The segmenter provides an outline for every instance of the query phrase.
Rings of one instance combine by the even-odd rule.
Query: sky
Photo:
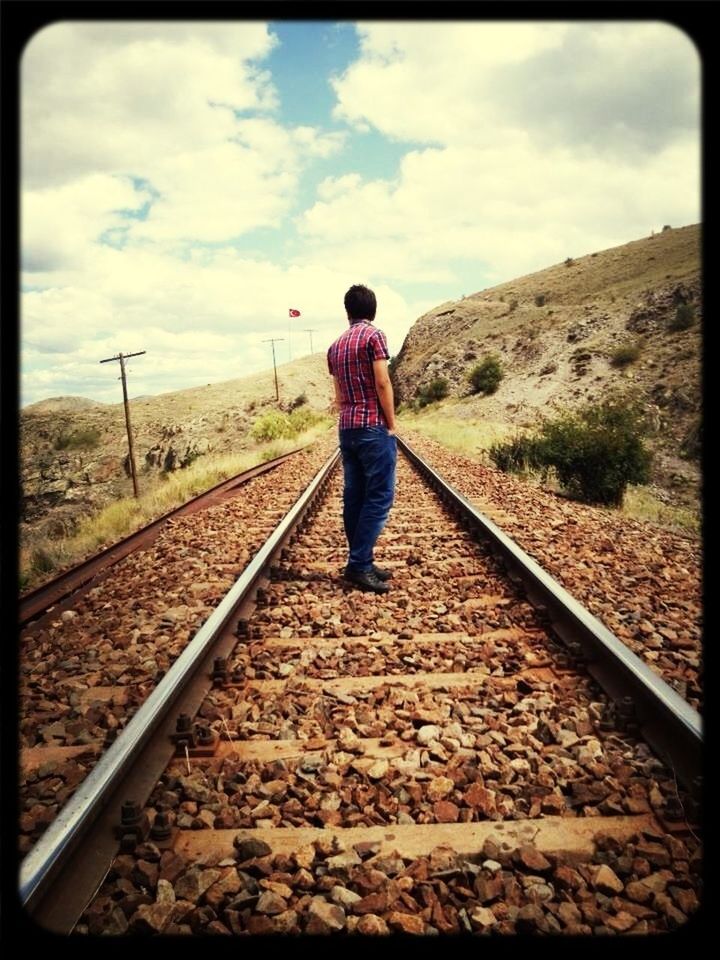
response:
[[[280,363],[325,349],[346,327],[343,294],[354,283],[368,284],[378,295],[376,325],[386,332],[391,356],[397,354],[414,320],[433,307],[551,265],[701,219],[700,57],[690,38],[677,27],[660,21],[229,22],[60,22],[41,29],[27,44],[21,62],[21,406],[59,395],[120,403],[117,364],[99,364],[104,358],[145,350],[128,364],[128,395],[144,396],[229,380],[272,368],[271,337]]]

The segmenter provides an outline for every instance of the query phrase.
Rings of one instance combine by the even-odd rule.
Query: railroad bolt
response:
[[[181,714],[177,719],[175,732],[170,735],[171,740],[176,744],[176,755],[182,755],[183,747],[193,748],[196,742],[196,738],[193,729],[193,720],[186,714]]]
[[[616,724],[620,730],[628,731],[637,726],[637,717],[635,703],[632,697],[627,696],[622,698],[616,704]]]
[[[241,618],[238,622],[237,629],[236,633],[238,637],[248,637],[248,628],[249,624],[247,619]]]
[[[267,601],[267,593],[265,589],[259,586],[256,593],[256,604],[258,607],[266,605]]]
[[[215,733],[208,725],[198,725],[197,734],[198,745],[203,746],[210,746],[215,740]]]
[[[170,815],[166,812],[158,812],[153,823],[150,833],[151,838],[157,841],[161,841],[169,839],[172,832]]]
[[[140,805],[135,801],[129,800],[122,803],[121,810],[120,824],[114,828],[115,836],[121,840],[121,847],[125,850],[132,848],[136,844],[144,842],[148,838],[150,831],[150,822],[147,814],[142,812]]]
[[[219,657],[214,659],[213,668],[211,678],[214,686],[224,686],[228,680],[227,658]]]

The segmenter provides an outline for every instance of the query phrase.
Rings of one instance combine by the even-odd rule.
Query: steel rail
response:
[[[161,681],[25,858],[21,864],[19,890],[21,904],[31,915],[46,894],[50,885],[77,850],[112,793],[116,792],[126,774],[137,760],[141,752],[199,668],[235,611],[248,596],[266,572],[273,557],[292,533],[327,482],[341,455],[336,449],[257,553],[227,594]]]
[[[51,580],[20,597],[18,622],[21,627],[46,612],[49,607],[65,599],[93,578],[113,565],[156,536],[164,523],[180,515],[193,512],[205,505],[204,501],[211,501],[258,476],[275,468],[305,448],[301,447],[253,467],[221,482],[108,547],[102,550]]]
[[[697,779],[702,771],[702,723],[700,715],[664,680],[652,671],[649,667],[534,560],[463,495],[449,484],[399,437],[399,447],[450,507],[490,543],[525,585],[531,600],[546,606],[556,631],[566,644],[580,644],[586,667],[614,701],[630,697],[644,738],[670,765],[679,779],[695,794],[698,790]]]

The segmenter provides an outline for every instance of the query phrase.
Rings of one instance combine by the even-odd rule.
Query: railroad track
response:
[[[255,477],[271,471],[297,454],[300,450],[294,450],[255,466],[220,483],[130,535],[20,597],[18,623],[22,627],[45,614],[51,608],[72,596],[81,588],[91,583],[97,584],[101,575],[108,575],[111,567],[137,550],[144,549],[152,543],[166,524],[181,516],[193,514],[237,494],[237,489]]]
[[[337,580],[343,557],[335,453],[23,863],[20,895],[37,921],[51,930],[99,932],[391,932],[438,933],[454,931],[643,932],[679,927],[696,908],[700,861],[696,810],[700,764],[700,721],[696,713],[468,503],[443,486],[439,477],[403,445],[396,504],[381,542],[383,563],[394,572],[393,591],[384,597],[359,593]]]

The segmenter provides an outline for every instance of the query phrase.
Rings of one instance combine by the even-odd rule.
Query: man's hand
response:
[[[382,359],[373,361],[373,369],[375,385],[379,403],[384,414],[388,428],[389,433],[394,434],[395,430],[395,419],[393,390],[389,375],[387,360]]]

